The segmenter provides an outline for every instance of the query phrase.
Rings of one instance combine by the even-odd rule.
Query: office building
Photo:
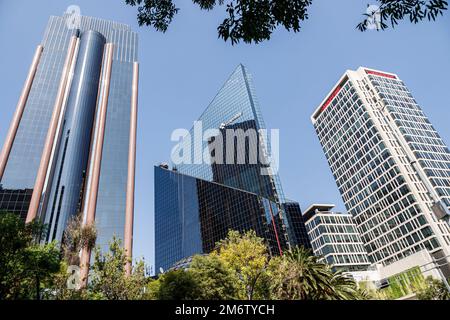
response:
[[[420,250],[402,259],[387,265],[380,263],[371,263],[359,233],[351,215],[346,213],[334,212],[334,204],[314,204],[305,210],[304,215],[306,222],[306,228],[311,241],[314,254],[322,259],[336,271],[342,271],[346,276],[350,276],[359,284],[364,286],[364,288],[394,290],[400,297],[406,294],[417,290],[413,283],[429,276],[442,281],[446,280],[443,271],[438,266],[441,261],[436,261],[426,249]],[[399,283],[403,289],[398,291]]]
[[[401,79],[394,74],[361,67],[356,71],[347,71],[341,78],[314,112],[311,119],[348,212],[352,216],[372,262],[386,266],[423,250],[427,251],[436,259],[448,260],[450,252],[450,231],[448,222],[450,203],[450,153],[447,147]]]
[[[283,205],[287,218],[292,229],[293,234],[295,235],[296,241],[295,246],[302,246],[308,249],[312,249],[312,247],[306,226],[306,221],[305,217],[302,213],[299,203],[291,200],[287,200]]]
[[[367,252],[362,242],[361,238],[351,215],[349,214],[333,212],[334,205],[320,204],[312,204],[304,213],[304,217],[306,221],[306,227],[312,246],[314,254],[321,257],[336,270],[341,270],[345,272],[350,272],[366,271],[370,265]]]
[[[37,219],[49,225],[49,232],[46,241],[62,241],[64,229],[69,218],[81,211],[87,224],[95,222],[97,233],[97,245],[105,248],[113,235],[123,240],[127,252],[131,257],[134,196],[134,177],[138,74],[137,51],[137,35],[127,25],[90,17],[81,17],[78,26],[69,21],[69,15],[50,17],[42,43],[38,46],[0,157],[0,209],[16,213],[28,222]]]
[[[225,238],[230,230],[241,231],[254,230],[259,237],[264,238],[270,254],[279,255],[285,246],[279,237],[281,231],[280,227],[281,223],[279,217],[274,215],[277,209],[277,204],[256,194],[190,176],[159,166],[155,166],[155,238],[156,249],[155,260],[156,270],[167,270],[183,259],[194,255],[213,251],[217,242]]]
[[[188,188],[181,190],[175,188],[168,193],[161,182],[168,179],[155,179],[155,199],[156,256],[173,254],[171,259],[165,259],[166,263],[157,263],[166,267],[170,267],[168,262],[175,263],[174,259],[182,259],[196,253],[207,252],[213,248],[214,242],[224,237],[230,228],[239,230],[256,229],[257,234],[266,239],[272,254],[279,254],[284,250],[297,245],[309,245],[305,228],[301,229],[302,218],[300,209],[285,199],[277,171],[277,162],[272,153],[272,141],[267,136],[265,126],[255,93],[251,76],[243,65],[239,65],[225,83],[190,131],[174,149],[172,155],[172,162],[176,172],[171,174],[192,181],[201,181],[210,187],[198,194]],[[201,237],[209,245],[205,247],[198,242],[196,247],[179,253],[183,243],[180,232],[163,228],[164,224],[173,225],[167,221],[169,216],[179,211],[182,205],[178,204],[178,209],[168,207],[174,201],[169,199],[181,199],[195,203],[205,201],[207,206],[231,206],[233,202],[224,201],[230,193],[235,194],[236,208],[240,210],[241,221],[228,220],[235,214],[233,207],[225,207],[220,210],[231,210],[228,217],[219,211],[214,221],[196,218],[195,225],[200,223]],[[168,174],[157,168],[161,175]],[[188,225],[182,224],[178,228],[183,228]],[[173,159],[180,159],[184,160],[177,162]],[[200,211],[194,206],[194,212]]]

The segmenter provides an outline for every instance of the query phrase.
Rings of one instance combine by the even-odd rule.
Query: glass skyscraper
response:
[[[306,220],[301,210],[299,203],[291,200],[287,200],[283,205],[289,224],[295,237],[295,245],[301,245],[306,248],[313,249],[308,234],[306,226]]]
[[[104,248],[114,235],[123,240],[128,253],[131,254],[133,212],[135,147],[138,73],[137,54],[138,36],[127,25],[95,18],[81,16],[79,25],[74,25],[69,21],[70,15],[50,17],[42,43],[37,50],[0,157],[0,210],[15,212],[28,221],[36,218],[50,225],[47,241],[56,240],[61,241],[66,223],[70,217],[78,213],[83,213],[87,224],[95,221],[98,235],[97,244]]]
[[[240,164],[236,161],[230,165],[223,160],[221,164],[201,162],[195,161],[202,158],[205,149],[212,149],[211,145],[217,137],[213,135],[208,141],[203,141],[201,145],[192,143],[191,150],[193,160],[191,164],[185,163],[176,166],[180,172],[205,180],[213,181],[259,194],[268,197],[273,197],[278,202],[284,202],[284,195],[278,175],[273,169],[272,174],[262,175],[261,168],[270,171],[274,163],[267,164],[268,161],[261,161],[260,153],[264,153],[262,157],[268,158],[264,155],[271,153],[271,141],[262,135],[256,137],[256,142],[260,147],[255,151],[258,162],[249,164],[249,144],[239,145],[234,140],[234,150],[230,152],[235,161],[240,147],[244,149],[245,163]],[[243,65],[239,65],[231,75],[198,120],[202,126],[201,135],[212,129],[220,130],[223,141],[224,151],[221,155],[226,159],[227,137],[224,133],[227,129],[236,130],[266,130],[252,81],[252,77]],[[195,127],[190,130],[190,136],[195,137]],[[218,158],[213,153],[210,158]]]
[[[356,71],[347,71],[312,115],[312,121],[348,212],[352,215],[372,262],[389,265],[422,250],[426,250],[435,258],[449,260],[450,250],[450,229],[449,225],[450,193],[450,151],[400,78],[394,74],[361,67]]]
[[[157,190],[155,194],[155,229],[156,249],[155,262],[157,271],[161,268],[167,270],[179,261],[195,254],[211,252],[215,247],[216,243],[226,237],[229,230],[243,231],[254,230],[257,235],[265,239],[270,254],[278,256],[286,245],[280,242],[279,238],[281,221],[272,215],[278,209],[276,204],[256,194],[179,173],[179,172],[156,166],[155,171],[155,185]]]
[[[266,129],[254,90],[251,76],[243,65],[239,65],[229,78],[189,132],[173,151],[172,159],[186,152],[191,160],[174,163],[175,172],[168,173],[156,167],[155,190],[155,222],[157,269],[160,265],[166,268],[179,260],[195,253],[209,252],[213,249],[216,241],[224,238],[230,229],[241,231],[252,229],[260,236],[265,238],[272,254],[280,254],[284,249],[298,245],[310,246],[298,204],[285,199],[274,161],[270,161],[272,142],[267,138]],[[194,186],[181,188],[174,186],[168,176],[172,176],[176,180],[189,181]],[[198,239],[190,243],[180,238],[185,234],[191,234],[188,230],[188,225],[197,228],[192,234]],[[189,224],[184,221],[191,216]],[[184,249],[183,244],[192,245]],[[204,208],[212,210],[209,214]],[[172,185],[171,191],[167,188]]]

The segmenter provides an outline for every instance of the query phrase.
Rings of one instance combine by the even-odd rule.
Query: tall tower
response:
[[[194,126],[189,133],[192,138],[197,134],[203,135],[210,130],[219,130],[218,134],[211,136],[209,140],[191,144],[192,163],[177,164],[177,169],[181,173],[205,180],[219,183],[246,191],[255,193],[277,203],[278,207],[274,215],[283,218],[281,241],[286,242],[292,241],[295,245],[295,235],[292,233],[282,205],[285,201],[278,174],[272,168],[273,164],[267,164],[268,161],[260,161],[259,152],[266,154],[271,154],[271,145],[270,140],[263,136],[257,136],[255,142],[261,147],[256,151],[247,147],[250,139],[245,133],[266,129],[252,82],[252,77],[243,65],[239,65],[227,80],[220,90],[198,120],[201,125],[201,131]],[[237,132],[243,132],[241,138],[245,138],[245,144],[238,145],[240,139],[235,136],[230,138],[224,134],[227,129]],[[220,157],[218,148],[212,148],[211,144],[218,138],[222,140],[223,148],[222,157]],[[257,159],[256,163],[249,163],[249,152],[254,152]],[[210,162],[203,161],[204,151],[209,149]],[[245,158],[242,163],[237,161],[239,151]],[[268,174],[260,174],[265,169]],[[233,161],[226,161],[228,156]]]
[[[157,267],[161,264],[164,268],[189,254],[211,251],[217,241],[224,238],[230,229],[240,231],[252,229],[261,237],[265,239],[271,254],[282,254],[285,249],[298,245],[310,246],[303,220],[298,204],[285,199],[274,161],[269,161],[273,145],[263,132],[266,129],[256,97],[251,76],[243,65],[239,65],[233,72],[190,131],[183,137],[182,142],[174,148],[172,159],[188,155],[188,160],[173,164],[177,171],[171,172],[161,168],[155,168],[155,226]],[[188,241],[195,235],[202,241]]]
[[[449,261],[450,247],[450,230],[448,222],[450,205],[450,152],[405,85],[395,74],[360,67],[357,71],[347,71],[315,111],[311,118],[328,162],[348,211],[353,217],[372,262],[388,265],[421,250],[427,250],[436,260],[445,257]]]
[[[38,46],[0,157],[0,210],[15,212],[28,222],[37,219],[50,225],[47,241],[62,240],[63,232],[69,217],[83,212],[85,224],[95,222],[97,230],[97,244],[105,248],[114,234],[123,240],[128,253],[131,257],[134,192],[134,177],[138,76],[137,49],[137,35],[127,25],[90,17],[80,17],[79,26],[69,22],[69,15],[50,17],[42,43]]]

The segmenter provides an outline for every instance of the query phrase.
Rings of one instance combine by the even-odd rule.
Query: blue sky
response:
[[[355,29],[367,4],[376,1],[346,0],[315,0],[310,10],[310,17],[299,34],[289,33],[282,29],[277,30],[270,41],[257,45],[240,44],[233,47],[217,38],[216,26],[225,18],[224,7],[210,12],[202,12],[188,0],[177,0],[181,10],[166,35],[137,25],[135,8],[126,6],[123,0],[81,1],[70,0],[12,1],[0,0],[0,36],[2,43],[0,54],[0,142],[3,143],[11,119],[36,46],[40,43],[49,16],[62,14],[70,4],[80,5],[83,15],[94,16],[130,24],[139,34],[140,83],[135,226],[135,257],[144,256],[148,263],[153,263],[153,191],[153,165],[168,160],[174,143],[170,141],[171,132],[177,128],[190,128],[237,65],[242,62],[253,75],[258,98],[267,127],[280,129],[280,176],[286,196],[300,202],[303,209],[313,202],[335,203],[340,211],[345,209],[310,121],[310,115],[346,69],[355,69],[361,65],[397,73],[406,84],[447,144],[450,140],[450,103],[448,98],[450,67],[450,13],[435,22],[416,25],[402,23],[397,29],[382,32],[370,31],[363,34]]]

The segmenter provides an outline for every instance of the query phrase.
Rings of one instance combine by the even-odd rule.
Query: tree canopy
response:
[[[447,288],[443,281],[435,279],[430,276],[425,279],[425,283],[423,287],[418,290],[416,294],[419,300],[450,300],[450,293]]]
[[[238,284],[238,278],[235,272],[231,269],[216,255],[203,255],[201,256],[195,256],[192,261],[189,271],[195,279],[198,286],[198,298],[202,300],[231,300],[236,298],[239,294],[240,288]]]
[[[382,30],[389,28],[389,24],[393,29],[402,20],[407,19],[412,23],[417,23],[423,20],[434,21],[438,16],[442,16],[448,7],[448,2],[444,0],[378,0],[379,6],[373,6],[376,10],[364,14],[367,18],[356,26],[361,31],[366,31],[368,28],[367,20],[376,16],[379,19],[377,29]]]
[[[10,213],[0,212],[0,300],[11,299],[41,299],[41,290],[59,270],[60,266],[60,252],[55,242],[43,245],[39,245],[39,239],[45,237],[48,229],[43,225],[37,222],[26,224],[18,215]]]
[[[260,299],[267,298],[265,295],[264,279],[269,261],[268,251],[263,239],[258,237],[252,230],[242,234],[236,231],[230,231],[225,239],[221,241],[217,244],[217,248],[212,254],[217,256],[224,262],[225,266],[229,268],[236,274],[238,283],[241,289],[241,294],[238,298],[252,300],[255,298]]]
[[[286,250],[283,256],[270,257],[264,239],[258,237],[254,231],[240,232],[230,231],[225,239],[218,242],[214,251],[209,254],[195,255],[178,269],[172,269],[156,277],[151,277],[143,260],[135,261],[131,275],[126,275],[125,268],[128,261],[121,241],[115,237],[110,241],[108,250],[102,252],[97,246],[90,272],[90,280],[87,287],[76,287],[77,279],[73,277],[79,261],[76,257],[83,246],[90,245],[95,237],[95,230],[83,230],[80,217],[75,217],[70,221],[61,247],[55,242],[43,245],[40,240],[45,236],[47,227],[36,222],[25,224],[21,218],[14,214],[0,213],[0,300],[13,299],[38,299],[61,300],[83,299],[96,300],[137,300],[148,299],[171,300],[253,300],[257,299],[302,300],[336,300],[367,299],[368,295],[358,287],[354,280],[341,272],[335,270],[303,247]],[[449,295],[444,283],[430,278],[427,282],[417,293],[418,298],[434,300],[449,299]]]
[[[215,251],[208,255],[194,256],[191,263],[183,270],[171,270],[163,274],[149,285],[150,296],[155,299],[172,300],[231,300],[236,299],[243,300],[268,299],[287,300],[337,300],[364,299],[367,297],[358,288],[354,280],[339,272],[333,271],[330,266],[322,262],[308,250],[301,248],[296,248],[289,250],[281,257],[270,257],[263,239],[257,237],[253,230],[242,234],[235,231],[230,231],[226,239],[219,242]]]
[[[350,277],[346,276],[339,271],[333,271],[330,266],[320,261],[318,257],[312,255],[310,251],[301,247],[287,251],[283,257],[278,257],[271,260],[270,268],[271,270],[271,289],[274,299],[291,300],[342,300],[365,299],[365,295],[358,288],[354,280]]]
[[[276,28],[283,27],[288,31],[299,32],[303,22],[309,18],[308,11],[313,2],[312,0],[191,0],[196,5],[202,10],[209,11],[217,7],[224,7],[226,14],[224,20],[217,28],[219,38],[225,41],[230,40],[233,45],[241,41],[247,43],[258,43],[269,39]],[[377,22],[377,30],[384,30],[390,26],[395,27],[401,20],[408,18],[413,24],[423,20],[434,20],[448,9],[448,3],[444,0],[377,0],[376,5],[370,6],[377,9],[372,12],[363,13],[365,19],[356,26],[361,31],[367,31],[369,22],[376,14]],[[177,0],[125,0],[126,5],[137,6],[137,19],[140,26],[150,26],[159,31],[166,32],[173,19],[180,10],[176,4]]]

